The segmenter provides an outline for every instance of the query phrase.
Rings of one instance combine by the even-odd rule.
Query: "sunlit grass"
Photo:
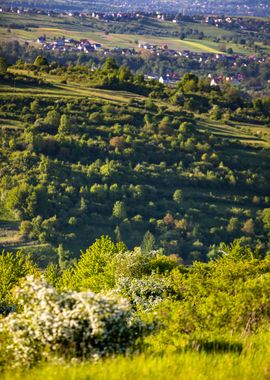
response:
[[[142,355],[128,358],[120,357],[94,363],[45,365],[26,372],[10,372],[2,376],[4,380],[56,380],[102,380],[106,379],[115,380],[146,380],[150,379],[161,380],[181,379],[186,380],[204,380],[208,379],[223,380],[261,380],[270,378],[270,368],[269,351],[267,352],[262,348],[239,355],[234,353],[218,354],[194,353],[175,354],[160,356],[148,356]]]

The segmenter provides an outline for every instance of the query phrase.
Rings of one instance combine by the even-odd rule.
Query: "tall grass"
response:
[[[204,352],[194,352],[176,353],[160,355],[147,355],[143,354],[131,357],[118,357],[95,362],[71,364],[45,364],[28,371],[18,372],[7,372],[1,376],[2,380],[95,380],[105,380],[103,379],[118,380],[169,380],[173,379],[194,380],[261,380],[270,379],[270,354],[269,341],[270,333],[251,338],[246,343],[242,354],[232,353],[214,353],[208,354]]]

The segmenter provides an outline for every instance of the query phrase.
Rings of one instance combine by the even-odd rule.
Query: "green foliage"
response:
[[[7,314],[14,306],[14,301],[12,293],[13,288],[19,283],[21,279],[30,274],[36,273],[36,268],[31,259],[29,255],[26,255],[21,252],[14,253],[10,253],[3,251],[0,255],[0,314]]]
[[[220,120],[222,117],[222,111],[219,106],[215,105],[214,105],[211,111],[211,115],[214,120]]]
[[[268,231],[270,231],[270,208],[266,208],[268,209],[264,209],[262,213],[262,219],[264,224],[264,228]]]
[[[7,72],[8,66],[6,59],[4,57],[0,57],[0,74],[5,74]]]
[[[124,202],[122,201],[118,201],[114,204],[113,211],[113,216],[117,219],[122,220],[126,218],[127,217],[126,206]]]
[[[12,210],[18,213],[19,216],[24,219],[29,219],[34,217],[40,214],[46,217],[48,210],[48,201],[47,190],[43,185],[38,185],[35,187],[26,183],[23,183],[17,187],[15,187],[9,191],[6,201],[6,206]]]
[[[35,100],[32,102],[31,101],[30,108],[31,112],[34,112],[32,113],[37,114],[40,110],[40,104],[38,100],[37,99]]]
[[[72,271],[71,283],[64,285],[69,289],[89,289],[95,292],[98,292],[103,289],[110,289],[114,283],[114,273],[108,273],[106,266],[110,264],[116,254],[125,251],[126,249],[125,245],[121,242],[115,244],[108,236],[103,236],[99,239],[83,253],[80,259],[75,265]]]
[[[77,60],[77,65],[62,66],[55,63],[49,65],[45,57],[37,56],[32,66],[21,60],[7,70],[7,62],[0,58],[0,71],[5,89],[1,97],[0,116],[3,125],[0,131],[0,189],[1,245],[11,246],[15,250],[20,243],[32,250],[39,261],[50,242],[53,262],[42,273],[58,291],[46,285],[39,287],[40,297],[27,287],[21,291],[22,299],[17,302],[13,295],[14,287],[29,273],[39,274],[27,255],[3,253],[0,257],[0,307],[3,314],[11,312],[8,326],[13,333],[0,331],[0,364],[15,362],[18,358],[39,360],[41,356],[57,352],[61,357],[93,357],[93,344],[85,345],[85,331],[89,331],[89,298],[82,290],[113,293],[128,299],[135,313],[154,322],[155,329],[148,342],[148,351],[158,353],[171,350],[188,356],[190,351],[203,351],[209,354],[191,357],[184,375],[193,367],[194,361],[210,357],[209,352],[226,353],[228,358],[247,357],[247,347],[254,351],[245,365],[251,363],[261,344],[259,334],[266,334],[270,322],[269,297],[269,199],[268,152],[269,97],[243,91],[248,79],[256,89],[269,81],[269,63],[262,58],[260,64],[243,65],[238,57],[235,65],[227,65],[226,60],[210,60],[209,66],[190,59],[162,55],[154,57],[118,56],[105,59],[98,54],[75,57],[67,52],[56,59],[71,62]],[[119,331],[114,329],[115,319],[110,319],[109,326],[103,312],[106,299],[96,294],[90,300],[102,300],[98,314],[108,329],[105,335],[92,339],[103,352],[126,352],[126,348],[120,350],[118,333],[126,322],[120,319]],[[227,83],[212,87],[205,73],[217,72],[232,76],[236,69],[245,79],[239,89]],[[177,70],[183,76],[176,86],[164,86],[153,80],[146,82],[143,71],[163,75]],[[37,52],[14,43],[11,50],[25,53],[32,61]],[[104,236],[86,250],[85,247],[102,233],[115,234],[117,244]],[[134,23],[141,23],[140,33],[156,23],[147,17]],[[268,377],[268,362],[250,378]],[[183,38],[199,32],[183,30],[173,31]],[[122,22],[114,26],[110,21],[101,28],[126,28]],[[207,362],[206,379],[217,363]],[[71,260],[83,246],[84,252],[78,261]],[[219,42],[223,50],[232,50],[221,38]],[[70,313],[77,316],[71,321],[62,317]],[[168,373],[171,363],[162,372],[162,380]],[[134,333],[126,328],[124,340]],[[191,262],[209,258],[210,263]],[[141,244],[141,248],[127,249],[122,238],[130,248]],[[50,313],[41,307],[51,305]],[[200,78],[191,71],[204,73]],[[10,91],[11,83],[19,92]],[[153,251],[154,246],[162,246],[161,250]],[[169,378],[179,377],[180,370]],[[183,266],[180,255],[189,266]],[[48,318],[44,328],[44,312]],[[241,240],[228,244],[243,235]],[[46,83],[41,79],[46,72]],[[248,37],[254,40],[253,31]],[[218,377],[215,371],[210,378]]]
[[[47,59],[45,57],[38,55],[40,56],[37,56],[34,62],[34,65],[38,67],[47,66],[49,65]]]
[[[44,123],[51,127],[57,128],[59,126],[60,118],[60,117],[57,111],[55,110],[53,110],[48,112],[46,118],[44,119]]]
[[[25,74],[22,89],[27,84],[29,91],[25,96],[12,96],[6,91],[1,98],[0,112],[2,121],[0,154],[1,216],[19,220],[20,226],[18,238],[25,244],[32,240],[38,243],[51,244],[55,250],[61,243],[70,250],[72,257],[78,257],[80,249],[84,249],[101,234],[115,235],[117,240],[123,240],[129,248],[140,246],[146,230],[151,231],[157,246],[164,248],[166,253],[181,256],[186,264],[196,259],[206,259],[208,248],[223,241],[227,243],[243,235],[248,239],[247,244],[265,253],[269,250],[267,240],[267,229],[262,230],[263,225],[262,212],[267,207],[268,181],[267,161],[268,154],[266,130],[267,116],[267,98],[263,99],[263,104],[228,86],[213,89],[208,78],[188,74],[181,79],[179,86],[167,87],[130,73],[125,66],[118,67],[119,59],[116,64],[112,60],[95,71],[85,66],[47,67],[48,74],[46,87],[37,87],[33,81],[36,74],[32,66],[22,66],[31,73],[31,77]],[[220,112],[230,114],[229,125],[211,120],[212,112],[217,106]],[[110,89],[138,92],[138,86],[141,91],[151,92],[151,96],[143,98],[130,92],[114,91]],[[249,127],[236,123],[233,118],[249,117]],[[103,80],[107,81],[108,92],[87,87],[100,87]],[[67,74],[70,82],[68,86],[56,84]],[[9,243],[11,234],[8,229],[2,241]],[[176,106],[171,105],[170,100],[176,94]],[[234,212],[235,208],[242,210],[237,216]],[[16,70],[10,67],[9,74]],[[235,105],[239,110],[234,113]]]
[[[64,380],[68,378],[75,378],[79,380],[88,380],[89,377],[98,380],[103,380],[106,378],[113,380],[118,380],[122,378],[133,380],[152,380],[154,375],[156,380],[166,380],[177,379],[196,380],[199,378],[203,380],[215,379],[226,380],[252,379],[265,380],[269,365],[269,333],[264,333],[254,339],[247,340],[242,354],[234,352],[206,354],[205,352],[195,352],[171,353],[169,350],[165,353],[161,355],[151,355],[143,353],[135,356],[120,356],[97,362],[92,362],[73,364],[46,364],[30,370],[21,372],[9,371],[3,374],[3,380],[42,380],[45,378],[48,380]]]
[[[61,116],[60,120],[60,124],[58,129],[58,133],[64,135],[70,133],[72,131],[72,127],[70,118],[65,114]]]
[[[183,191],[179,189],[175,190],[175,191],[173,195],[173,200],[178,204],[180,204],[182,202],[183,196]]]
[[[63,270],[67,267],[71,259],[71,255],[69,250],[65,250],[62,244],[60,244],[57,249],[58,260],[58,264],[60,269]]]
[[[157,338],[157,344],[162,344],[167,338],[172,347],[183,350],[191,346],[200,349],[202,343],[210,342],[219,337],[225,343],[229,336],[237,338],[243,334],[251,334],[266,328],[270,320],[269,295],[267,290],[270,279],[269,275],[270,263],[268,258],[262,260],[254,258],[254,254],[238,241],[230,247],[221,246],[222,257],[208,263],[195,263],[189,268],[183,271],[182,267],[173,270],[170,275],[171,285],[175,293],[172,300],[168,299],[157,306],[157,310],[162,328]]]
[[[198,88],[198,82],[199,80],[197,76],[193,74],[190,74],[186,73],[181,79],[181,80],[179,83],[179,89],[185,93],[192,92],[196,92]]]
[[[138,336],[142,336],[146,330],[144,324],[131,326],[126,320],[118,319],[120,325],[125,324],[124,339],[115,324],[114,307],[119,307],[118,300],[108,306],[113,313],[104,315],[105,297],[84,291],[109,292],[124,297],[130,302],[134,313],[141,316],[149,326],[155,327],[154,333],[147,338],[147,351],[162,353],[166,350],[178,352],[196,351],[213,352],[236,352],[240,354],[243,349],[244,336],[254,336],[268,329],[270,318],[270,300],[269,296],[270,276],[270,257],[262,258],[239,240],[228,246],[223,244],[216,248],[216,254],[209,263],[196,262],[186,268],[175,255],[166,256],[160,251],[143,250],[136,248],[132,251],[128,251],[122,242],[114,244],[110,238],[103,236],[82,254],[81,258],[74,265],[68,262],[65,251],[60,244],[58,251],[60,261],[59,266],[49,265],[44,273],[47,281],[59,289],[58,291],[47,284],[29,280],[17,291],[11,303],[11,291],[21,278],[36,271],[29,259],[21,254],[2,254],[0,262],[2,283],[1,289],[2,299],[7,306],[7,301],[17,307],[17,313],[11,313],[3,321],[4,329],[0,335],[0,339],[7,348],[8,355],[0,356],[0,360],[16,365],[35,363],[45,356],[57,355],[65,358],[76,357],[86,358],[106,353],[125,352],[128,346],[133,347]],[[106,336],[87,334],[85,327],[89,322],[90,309],[101,318]],[[125,303],[126,311],[130,313],[129,307]],[[13,327],[21,325],[20,331]],[[71,292],[74,289],[85,292]],[[122,337],[128,345],[123,345]],[[111,329],[113,319],[115,328]],[[111,322],[107,325],[107,316]],[[63,293],[63,289],[69,290]]]
[[[114,59],[109,57],[110,58],[107,58],[104,64],[103,69],[106,70],[114,70],[118,68],[118,67],[115,60]]]
[[[142,252],[144,253],[148,253],[154,249],[155,243],[155,238],[153,234],[152,235],[150,231],[147,231],[144,236],[143,239],[141,247]]]

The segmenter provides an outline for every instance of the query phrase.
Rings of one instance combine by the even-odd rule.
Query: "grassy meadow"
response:
[[[269,334],[264,336],[254,337],[246,342],[246,347],[241,354],[235,353],[219,353],[193,352],[157,354],[152,355],[148,354],[142,354],[133,356],[121,357],[117,357],[96,362],[74,363],[45,364],[35,368],[36,369],[20,372],[8,372],[3,375],[2,380],[56,380],[105,380],[109,379],[114,380],[170,380],[174,379],[181,380],[261,380],[266,380],[270,379],[269,345],[267,341],[269,338]]]

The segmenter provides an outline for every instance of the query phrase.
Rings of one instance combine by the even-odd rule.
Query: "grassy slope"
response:
[[[84,84],[73,83],[63,84],[59,82],[61,78],[54,76],[49,76],[46,74],[43,79],[48,83],[53,84],[53,87],[33,87],[18,85],[16,87],[7,85],[1,85],[1,92],[0,96],[9,96],[58,97],[73,97],[90,97],[109,101],[113,103],[127,103],[131,98],[143,99],[143,96],[124,91],[115,91],[92,88]],[[228,125],[223,122],[210,120],[206,117],[200,116],[199,124],[202,130],[206,129],[215,135],[225,138],[236,139],[243,143],[252,145],[269,147],[270,139],[270,129],[266,126],[261,126],[253,124],[230,122]],[[1,127],[9,128],[13,127],[18,128],[20,124],[18,121],[12,121],[3,119],[0,119],[0,123]],[[29,73],[23,70],[13,70],[14,73],[28,75]],[[175,107],[171,106],[172,111]]]
[[[93,89],[84,84],[60,84],[60,78],[47,76],[46,80],[51,83],[52,87],[24,86],[13,86],[1,85],[1,90],[0,97],[10,97],[14,100],[18,97],[44,98],[47,97],[55,99],[60,98],[72,98],[76,97],[81,98],[86,97],[101,100],[120,105],[126,103],[132,98],[141,98],[143,97],[122,91],[114,91],[97,89]],[[229,139],[238,140],[243,144],[242,149],[237,152],[242,159],[252,159],[256,166],[257,158],[256,147],[263,147],[268,148],[270,143],[270,135],[269,128],[257,125],[236,123],[230,122],[230,126],[221,122],[214,121],[200,115],[198,122],[201,130],[206,130],[224,139]],[[237,206],[234,196],[238,195],[233,192],[230,193],[212,189],[210,196],[208,191],[192,187],[184,188],[186,207],[190,204],[190,207],[200,210],[202,200],[212,203],[217,205],[219,214],[223,214],[227,213],[229,209]],[[29,245],[21,240],[18,233],[18,225],[15,226],[10,215],[7,219],[4,212],[1,214],[2,226],[0,232],[0,243],[7,248],[24,248],[28,251],[39,251],[39,246]],[[0,124],[1,128],[12,128],[17,129],[19,126],[19,121],[13,120],[0,119]],[[86,241],[85,231],[82,231],[82,236],[80,236],[80,231],[76,231],[80,244],[80,248],[87,247],[91,241]],[[108,226],[101,226],[100,235],[101,235]],[[42,247],[43,252],[50,251],[47,247]],[[165,188],[163,197],[167,196]],[[250,203],[246,207],[253,207]],[[77,245],[77,238],[73,245]],[[170,106],[172,111],[175,106]],[[209,228],[213,227],[210,222]],[[200,217],[205,217],[203,213]],[[206,219],[204,223],[208,223]]]
[[[57,83],[57,77],[54,77],[54,86],[49,88],[35,87],[19,87],[1,86],[1,96],[5,97],[10,96],[13,100],[17,97],[26,96],[33,98],[43,98],[47,97],[55,99],[60,98],[86,97],[101,100],[120,105],[128,102],[130,98],[140,97],[131,93],[96,89],[92,89],[84,85],[66,84],[68,85]],[[255,159],[253,146],[264,147],[269,147],[270,137],[269,131],[266,127],[233,123],[227,125],[220,122],[216,122],[200,116],[199,124],[201,130],[206,129],[215,135],[228,139],[237,139],[247,147],[238,153],[242,157]],[[40,247],[35,241],[30,244],[21,240],[18,231],[18,224],[14,223],[10,218],[6,218],[6,214],[2,212],[0,231],[0,244],[8,249],[20,249],[22,248],[28,252],[34,252],[34,256],[38,255],[37,261],[41,263],[46,256],[53,260],[53,257],[49,247]],[[202,201],[212,203],[217,205],[219,214],[225,215],[229,209],[237,206],[234,198],[237,194],[225,192],[221,190],[212,190],[210,196],[208,191],[192,187],[184,188],[186,208],[191,207],[200,210]],[[79,240],[80,242],[79,248],[84,248],[90,244],[90,240],[86,238],[85,231],[75,231],[78,236],[78,240],[74,241],[74,251]],[[18,128],[18,122],[14,121],[8,120],[9,126],[5,119],[0,119],[1,128]],[[100,236],[108,226],[104,225],[100,226]],[[260,132],[264,136],[258,136],[258,127]],[[209,218],[205,218],[205,223],[208,223]],[[165,188],[163,197],[167,196]],[[212,226],[209,219],[209,228],[213,227]],[[202,212],[201,218],[206,217]],[[48,76],[46,80],[52,80]],[[249,203],[248,207],[253,206]],[[71,248],[73,251],[73,243]],[[175,107],[171,106],[172,110]]]
[[[54,83],[54,86],[48,88],[44,87],[18,86],[0,85],[0,100],[2,96],[9,96],[13,98],[20,97],[45,98],[43,97],[56,98],[72,98],[76,97],[81,98],[88,97],[105,101],[109,101],[114,104],[123,104],[128,102],[132,98],[141,98],[141,96],[123,91],[114,91],[99,89],[93,89],[83,85],[73,84],[64,85],[57,82],[57,78],[48,78],[48,75],[46,80],[50,79],[50,83]],[[4,248],[10,250],[14,249],[18,250],[22,249],[26,252],[32,253],[35,260],[41,265],[49,260],[54,261],[55,259],[53,253],[48,245],[42,245],[35,242],[29,243],[22,240],[19,233],[19,223],[14,215],[12,215],[0,207],[0,245]],[[19,121],[0,118],[0,128],[4,128],[15,129],[19,128],[21,123]],[[21,75],[27,73],[20,71]],[[100,230],[100,235],[103,233]]]

